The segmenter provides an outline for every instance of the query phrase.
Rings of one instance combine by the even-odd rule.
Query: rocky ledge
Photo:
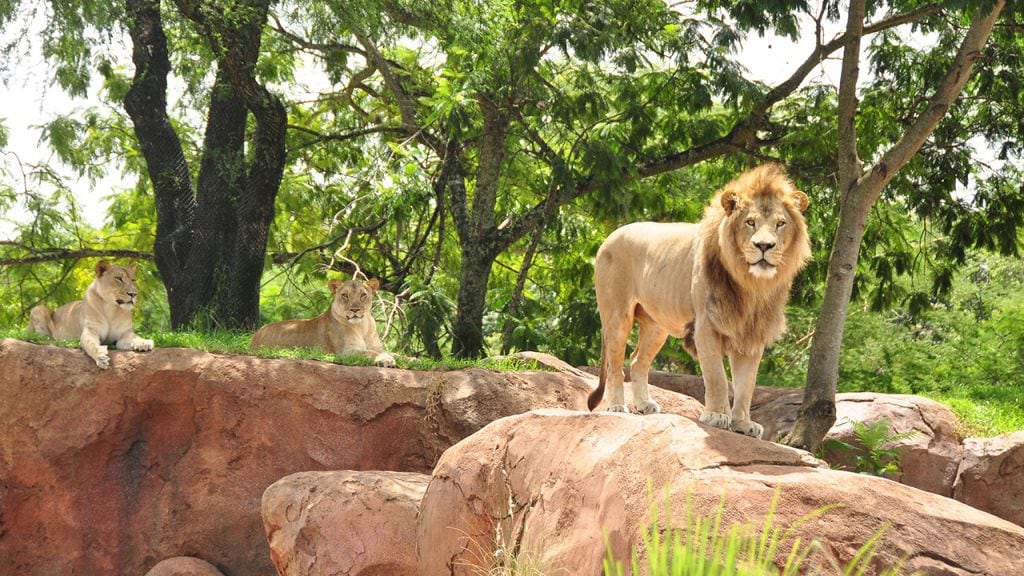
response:
[[[870,530],[891,524],[879,561],[907,557],[928,574],[1003,574],[1004,559],[1024,546],[1024,529],[933,492],[990,509],[1011,520],[1020,517],[1021,474],[1004,474],[1020,466],[1024,437],[961,442],[944,412],[920,398],[874,396],[839,399],[838,437],[850,421],[905,414],[894,426],[920,430],[920,436],[899,446],[909,460],[925,464],[905,470],[904,484],[830,470],[806,453],[708,428],[693,422],[701,407],[692,397],[659,388],[653,392],[667,414],[650,417],[584,413],[593,377],[541,355],[556,371],[501,373],[475,369],[444,372],[348,367],[318,362],[215,355],[188,349],[159,349],[149,353],[113,352],[110,370],[100,371],[80,351],[2,339],[0,353],[0,574],[81,574],[158,575],[427,574],[463,570],[472,561],[459,555],[470,537],[484,558],[493,558],[498,526],[552,568],[587,566],[603,553],[603,530],[621,553],[634,544],[648,507],[647,486],[664,486],[677,500],[683,493],[702,494],[700,502],[717,504],[726,492],[730,518],[758,521],[765,516],[766,495],[780,489],[779,517],[791,521],[822,503],[845,505],[844,516],[825,515],[815,534],[837,559],[847,558]],[[795,412],[794,391],[759,391],[758,416],[772,430],[783,430]]]

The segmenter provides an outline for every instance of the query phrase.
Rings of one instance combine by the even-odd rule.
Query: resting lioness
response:
[[[135,266],[124,267],[101,260],[95,267],[96,277],[84,293],[83,299],[66,304],[54,311],[43,305],[31,309],[28,330],[49,337],[62,340],[79,339],[81,348],[93,359],[100,368],[107,369],[110,361],[106,344],[114,344],[117,350],[151,351],[154,345],[152,340],[138,337],[133,330],[132,311],[136,301]]]
[[[327,284],[334,297],[331,306],[321,316],[311,319],[287,320],[266,325],[259,329],[252,338],[251,347],[316,347],[339,356],[362,355],[372,358],[376,365],[387,367],[395,366],[395,358],[384,349],[379,337],[375,321],[370,312],[374,294],[379,287],[378,279],[372,279],[365,283],[355,280],[344,281],[332,280]]]
[[[634,320],[640,325],[637,343],[631,359],[632,398],[636,411],[645,415],[661,410],[648,393],[647,382],[650,364],[670,334],[683,339],[685,349],[700,363],[705,386],[705,409],[699,419],[706,424],[760,438],[764,427],[750,419],[750,406],[758,369],[765,347],[785,331],[784,310],[793,280],[811,255],[804,214],[809,202],[777,165],[765,165],[747,171],[726,185],[707,207],[700,223],[633,223],[617,229],[601,245],[595,261],[595,287],[602,328],[602,358],[599,385],[587,401],[591,411],[601,402],[607,383],[610,411],[628,412],[624,397],[622,361]],[[723,356],[729,359],[734,397],[731,407]]]

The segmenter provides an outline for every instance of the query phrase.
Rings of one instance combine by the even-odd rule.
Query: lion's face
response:
[[[359,324],[369,315],[374,293],[379,287],[379,281],[374,278],[365,283],[357,280],[340,281],[336,280],[331,280],[328,285],[334,296],[332,307],[332,315],[340,322],[347,322],[353,324]]]
[[[806,227],[802,213],[808,206],[807,196],[788,185],[788,181],[773,181],[768,185],[739,193],[722,195],[722,205],[727,215],[723,224],[727,227],[736,250],[744,262],[751,277],[760,280],[773,280],[779,272],[794,267],[800,267],[806,259]]]
[[[127,267],[108,263],[101,260],[96,266],[96,279],[94,283],[101,298],[107,302],[112,303],[125,310],[131,311],[136,302],[138,292],[135,281],[136,266],[132,265]]]

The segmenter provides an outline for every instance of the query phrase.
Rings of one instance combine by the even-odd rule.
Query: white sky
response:
[[[0,155],[0,179],[20,193],[26,188],[39,185],[26,175],[33,165],[50,162],[54,166],[59,166],[48,147],[39,145],[42,125],[58,116],[87,108],[90,103],[86,100],[73,100],[52,82],[52,72],[37,48],[17,62],[7,62],[8,69],[0,85],[0,118],[8,133],[8,144]],[[813,34],[807,34],[796,43],[776,37],[754,38],[748,41],[740,57],[756,78],[770,84],[775,84],[788,77],[813,49],[814,39]],[[74,189],[80,206],[88,223],[97,227],[104,221],[107,203],[102,199],[120,186],[119,169],[110,170],[111,176],[93,185],[85,178],[79,179],[67,169],[60,171],[67,183]],[[808,80],[838,82],[838,60],[824,63]],[[11,239],[11,225],[3,220],[24,220],[26,215],[23,209],[15,209],[6,214],[0,214],[0,239]],[[8,28],[15,30],[23,26],[12,25]],[[126,51],[125,64],[129,63]],[[9,37],[7,32],[0,39]]]

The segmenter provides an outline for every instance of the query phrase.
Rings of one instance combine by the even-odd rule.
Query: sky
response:
[[[60,115],[86,109],[91,103],[87,100],[70,98],[52,82],[52,71],[40,53],[37,46],[15,61],[8,60],[0,71],[0,122],[7,128],[8,142],[0,154],[0,179],[19,192],[36,185],[24,175],[36,164],[48,162],[58,165],[48,148],[40,145],[40,126]],[[787,78],[814,48],[814,34],[806,34],[797,43],[778,37],[751,38],[745,45],[740,57],[756,78],[770,84],[775,84]],[[119,174],[115,173],[94,184],[65,169],[61,173],[67,183],[71,185],[87,223],[98,228],[104,222],[107,205],[103,198],[121,186]],[[15,208],[4,214],[0,214],[0,240],[11,239],[13,227],[7,220],[24,221],[28,216],[22,208]],[[838,59],[823,65],[809,78],[838,83]],[[24,29],[25,24],[8,26],[9,30]],[[125,51],[125,65],[129,64],[128,47]],[[4,42],[11,36],[6,32],[0,36]],[[27,23],[37,28],[40,23]],[[95,97],[96,89],[90,96]]]

